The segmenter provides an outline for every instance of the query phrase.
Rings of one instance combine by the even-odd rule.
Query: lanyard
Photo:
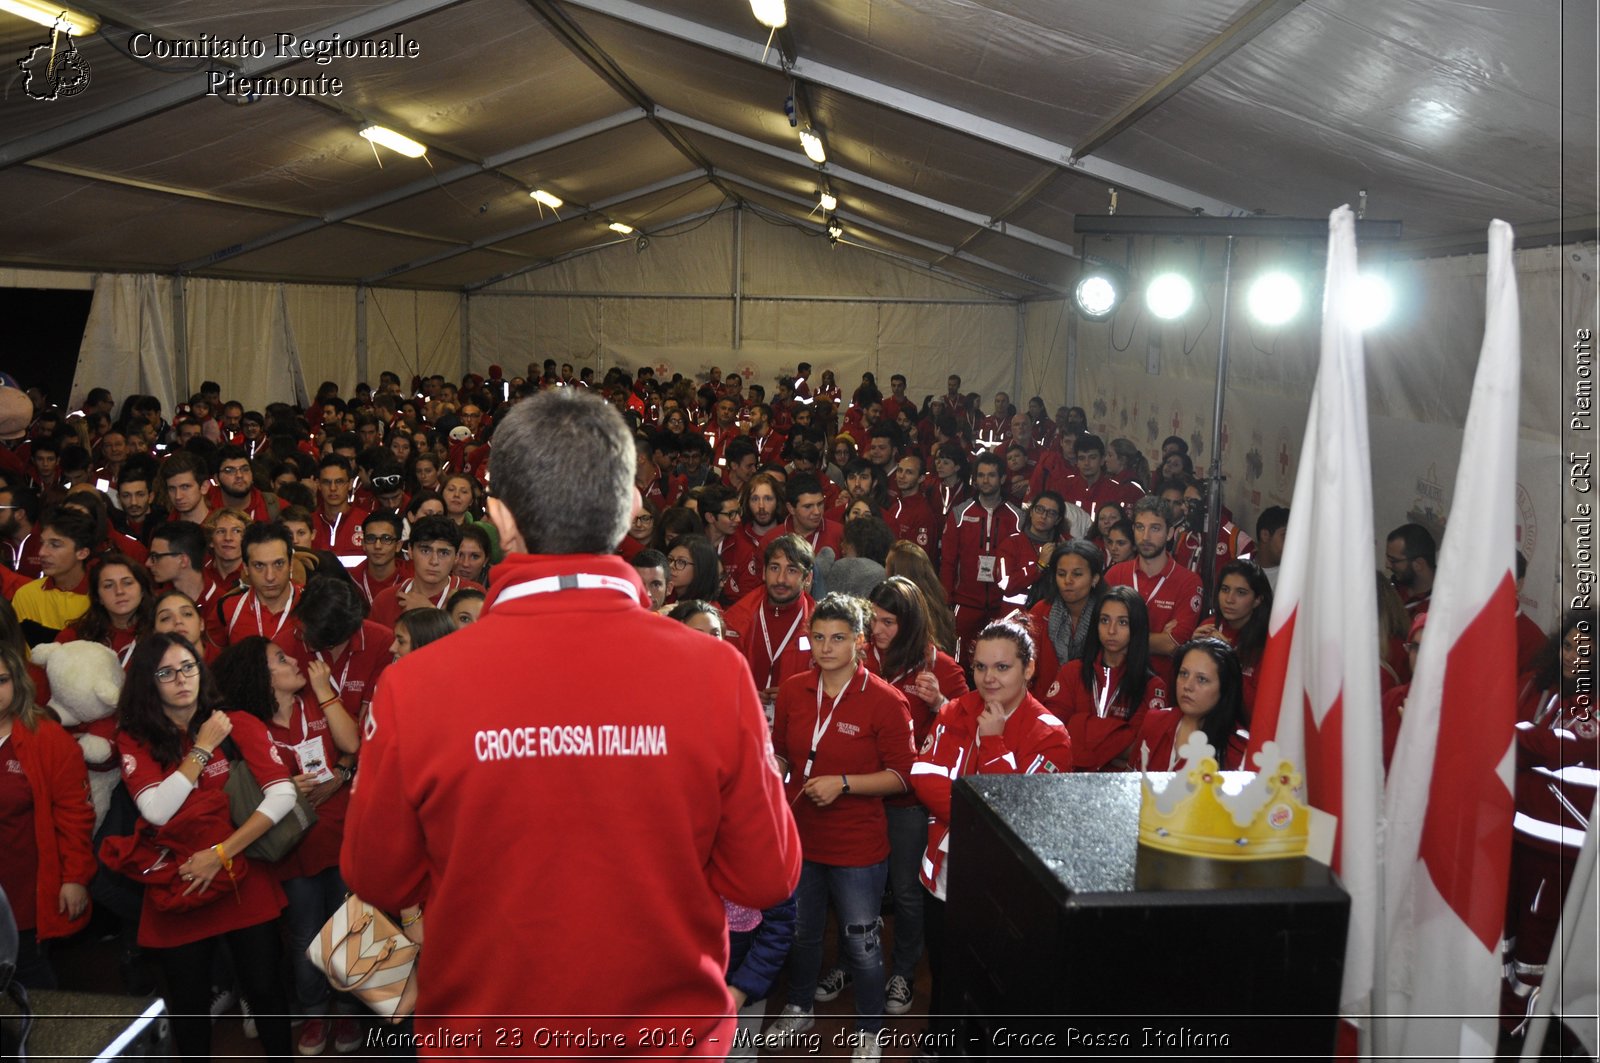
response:
[[[759,620],[763,642],[768,654],[768,669],[765,687],[771,687],[779,658],[790,642],[804,617],[804,606],[797,603],[795,619],[775,650],[771,642],[765,608],[759,610]]]
[[[120,651],[118,653],[119,664],[126,668],[132,653],[137,645],[137,640],[131,642]]]
[[[452,575],[445,581],[445,588],[438,599],[434,603],[436,608],[443,609],[449,597],[459,586],[457,578]],[[404,591],[408,594],[412,592],[415,579],[414,577],[406,582]],[[540,593],[537,591],[524,591],[523,594]],[[519,583],[519,587],[524,585]]]
[[[1103,718],[1107,717],[1112,688],[1111,677],[1111,667],[1101,664],[1100,669],[1102,675],[1101,688],[1096,695],[1096,713],[1098,717]]]
[[[1164,574],[1149,593],[1145,594],[1139,586],[1140,569],[1136,563],[1133,573],[1134,590],[1142,596],[1147,604],[1152,602],[1154,598],[1159,592],[1171,573]]]
[[[338,681],[333,681],[330,673],[330,683],[334,687],[336,694],[342,695],[343,688],[347,679],[354,655],[347,650],[345,657],[345,662]],[[320,649],[316,653],[318,660],[329,665],[331,673],[332,662],[328,661]]]
[[[338,534],[341,523],[348,512],[348,510],[339,514],[333,521],[329,522],[325,515],[320,514],[325,524],[331,524],[330,539],[330,549],[336,547]]]
[[[821,715],[823,696],[823,679],[818,675],[817,696],[817,721],[814,727],[810,747],[802,776],[802,781],[809,779],[813,769],[818,747],[829,726],[838,707],[854,679],[853,673],[834,698],[826,718]]]
[[[33,533],[29,532],[28,534],[24,535],[21,541],[12,548],[13,558],[13,570],[20,572],[27,544]]]
[[[574,589],[607,589],[616,591],[637,602],[639,594],[633,584],[624,579],[608,575],[585,573],[571,573],[521,582],[507,588],[494,599],[496,605],[524,597]]]
[[[271,639],[280,631],[292,608],[294,597],[294,586],[291,581],[288,599],[283,610],[277,614],[279,623],[271,635],[267,635],[261,622],[260,600],[253,589],[241,597],[228,624],[228,630],[230,635],[242,612],[247,598],[252,605],[258,633]]]

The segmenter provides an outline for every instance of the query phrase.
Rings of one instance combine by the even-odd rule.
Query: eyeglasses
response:
[[[1053,519],[1058,518],[1062,515],[1062,511],[1051,507],[1043,507],[1035,505],[1031,511],[1044,515],[1048,518]]]
[[[363,536],[365,541],[371,541],[382,545],[386,545],[396,543],[400,541],[398,536],[391,534],[375,534]]]
[[[693,560],[682,557],[671,557],[668,561],[669,567],[674,570],[681,570],[693,566]]]
[[[171,551],[173,552],[165,552],[150,550],[146,552],[149,559],[157,559],[169,557],[179,557],[181,552]]]
[[[191,659],[176,667],[166,667],[158,668],[154,673],[155,678],[159,683],[169,684],[175,682],[179,674],[185,678],[193,677],[199,671],[199,665],[195,660]]]
[[[634,526],[638,526],[647,525],[653,523],[654,517],[648,513],[644,513],[634,518],[632,522]]]
[[[732,520],[739,520],[741,517],[741,513],[738,509],[734,511],[726,512],[720,512],[715,515],[720,518]]]

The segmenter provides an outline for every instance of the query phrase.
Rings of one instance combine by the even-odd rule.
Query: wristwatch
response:
[[[850,794],[851,792],[847,775],[841,775],[842,785],[843,785],[842,794]]]
[[[349,766],[342,764],[335,764],[335,771],[339,774],[346,785],[350,784],[353,780],[354,772]]]

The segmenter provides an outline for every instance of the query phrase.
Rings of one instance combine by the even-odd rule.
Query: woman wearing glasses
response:
[[[211,965],[219,940],[227,940],[239,981],[256,1014],[259,1033],[267,1056],[291,1056],[287,1003],[278,973],[281,952],[277,919],[286,898],[275,877],[262,867],[243,867],[243,851],[294,807],[296,790],[263,722],[245,712],[220,712],[221,697],[192,643],[181,635],[156,633],[141,642],[134,652],[118,706],[118,743],[124,780],[139,809],[141,827],[167,828],[182,819],[184,836],[206,839],[191,852],[173,852],[187,895],[214,896],[213,901],[180,913],[156,905],[157,888],[145,889],[137,943],[158,952],[167,980],[174,1034],[180,1056],[205,1057],[210,1054]],[[261,803],[240,828],[231,824],[226,801],[198,795],[220,795],[229,774],[231,756],[241,756],[264,789]]]
[[[668,552],[668,601],[701,600],[715,602],[719,596],[721,584],[720,563],[715,549],[704,535],[690,534],[681,537],[674,542]]]

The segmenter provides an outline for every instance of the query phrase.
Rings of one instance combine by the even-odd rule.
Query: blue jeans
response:
[[[891,850],[888,867],[888,875],[893,897],[894,919],[894,937],[891,973],[905,978],[909,983],[915,981],[915,972],[923,950],[923,899],[927,893],[920,880],[921,862],[928,843],[928,811],[920,804],[904,807],[885,804]]]
[[[325,1014],[331,990],[328,980],[307,957],[306,950],[326,922],[344,902],[347,891],[336,864],[314,875],[284,880],[281,884],[289,902],[284,915],[290,941],[296,1002],[308,1017],[321,1017]]]
[[[837,867],[806,860],[797,892],[798,916],[794,945],[790,953],[788,1003],[810,1011],[814,1008],[813,995],[821,970],[824,937],[830,894],[844,934],[845,953],[841,958],[842,964],[853,973],[857,1028],[874,1034],[884,1026],[885,983],[884,964],[878,921],[887,874],[888,860],[864,867]]]

